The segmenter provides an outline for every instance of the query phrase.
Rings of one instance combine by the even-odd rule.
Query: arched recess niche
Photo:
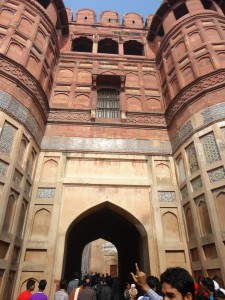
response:
[[[77,218],[73,222],[70,226],[67,231],[65,243],[64,260],[63,272],[62,276],[68,280],[70,280],[74,271],[81,269],[82,253],[86,244],[99,238],[107,240],[114,244],[118,251],[118,272],[120,292],[123,293],[124,282],[131,281],[130,273],[134,268],[134,264],[137,262],[144,271],[148,273],[150,269],[149,264],[149,257],[147,233],[142,224],[132,215],[127,211],[109,202],[105,202],[87,210]]]

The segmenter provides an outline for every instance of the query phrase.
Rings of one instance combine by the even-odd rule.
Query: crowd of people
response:
[[[139,270],[137,263],[136,265],[136,274],[132,273],[131,274],[134,283],[126,283],[124,291],[123,299],[128,300],[225,300],[225,290],[220,287],[216,281],[208,277],[201,277],[196,283],[187,270],[179,267],[168,268],[165,272],[161,274],[160,279],[154,276],[147,277],[145,273]],[[66,280],[62,279],[59,285],[59,289],[54,296],[54,300],[116,300],[113,294],[113,280],[110,275],[100,276],[100,274],[86,275],[81,279],[78,273],[74,273],[74,279],[67,284]],[[27,281],[27,289],[20,294],[17,300],[48,300],[47,296],[44,292],[47,282],[46,280],[40,280],[38,287],[38,292],[33,293],[35,286],[35,282],[32,278]]]

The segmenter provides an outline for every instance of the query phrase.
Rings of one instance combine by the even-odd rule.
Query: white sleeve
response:
[[[148,297],[149,295],[150,300],[163,300],[163,297],[157,294],[154,290],[150,289],[147,291]]]

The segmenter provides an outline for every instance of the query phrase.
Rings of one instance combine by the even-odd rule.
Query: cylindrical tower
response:
[[[225,7],[222,1],[204,0],[168,0],[163,2],[153,19],[149,32],[148,37],[153,49],[157,54],[156,63],[160,76],[169,133],[173,149],[174,158],[176,162],[178,182],[181,193],[182,203],[188,238],[189,248],[193,271],[196,281],[201,273],[214,278],[220,283],[225,281],[224,263],[225,225],[224,219],[225,199],[225,154],[224,150],[225,140],[225,107],[224,103],[225,91],[225,19],[224,15]]]
[[[0,202],[1,206],[0,217],[0,294],[0,299],[14,299],[22,286],[16,284],[16,279],[21,272],[19,265],[23,255],[22,250],[24,239],[24,232],[30,201],[30,197],[33,184],[33,175],[35,171],[35,165],[40,149],[40,145],[44,132],[49,109],[48,102],[53,82],[54,71],[59,55],[60,46],[68,32],[68,22],[65,8],[61,0],[36,0],[1,0],[0,5],[0,125],[1,129],[0,138]],[[29,276],[29,271],[21,280],[26,281]]]

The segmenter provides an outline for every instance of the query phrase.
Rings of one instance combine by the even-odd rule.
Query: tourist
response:
[[[221,291],[221,289],[217,289],[213,294],[215,300],[225,300],[225,296],[224,292]]]
[[[47,284],[47,282],[44,278],[43,280],[40,280],[38,287],[39,290],[30,297],[30,300],[48,300],[48,298],[46,294],[44,294],[44,292],[42,291],[44,291]]]
[[[84,282],[83,280],[79,280],[78,287],[74,288],[71,294],[69,299],[72,300],[77,300],[78,298],[79,293],[83,290],[84,286]]]
[[[146,279],[146,275],[144,272],[140,271],[138,266],[136,263],[136,276],[132,272],[131,274],[135,283],[139,285],[145,293],[147,293],[151,300],[172,300],[170,299],[177,300],[193,300],[195,296],[194,280],[187,270],[179,267],[169,268],[163,273],[162,273],[160,277],[160,281],[162,285],[162,291],[163,297],[159,295],[148,286]]]
[[[96,282],[94,288],[94,289],[96,292],[96,296],[97,300],[101,300],[101,293],[103,285],[103,282],[101,280],[100,275],[96,278]]]
[[[129,282],[126,282],[125,286],[124,295],[124,299],[126,300],[130,300],[130,295],[129,291],[131,287]]]
[[[129,290],[130,298],[131,300],[135,300],[137,296],[138,292],[136,288],[135,284],[131,284],[131,288]]]
[[[207,277],[203,277],[201,281],[200,280],[200,284],[205,294],[210,300],[214,300],[214,298],[213,294],[215,290],[215,287],[214,282],[211,278]]]
[[[146,281],[149,287],[155,292],[159,295],[162,295],[161,286],[160,282],[158,278],[154,276],[150,276],[148,277],[147,277]],[[138,300],[149,300],[149,297],[147,293],[143,294],[145,295],[139,297]]]
[[[34,290],[35,286],[35,281],[33,279],[29,279],[26,284],[26,290],[20,293],[17,299],[18,300],[29,300],[32,295],[32,293],[30,293]]]
[[[78,296],[78,300],[97,300],[96,298],[96,294],[95,290],[91,288],[91,280],[89,277],[84,280],[84,289],[82,290],[81,291]]]
[[[66,291],[67,285],[67,281],[65,279],[61,279],[60,283],[60,287],[59,291],[56,292],[54,296],[54,300],[69,300],[69,296],[67,292]]]
[[[79,272],[75,271],[77,272],[74,272],[73,276],[74,280],[73,278],[71,281],[70,280],[68,284],[67,291],[69,296],[69,298],[71,294],[74,289],[78,287],[79,279],[80,279]]]
[[[111,300],[112,298],[112,289],[111,284],[112,286],[112,280],[110,276],[106,276],[106,281],[104,285],[102,286],[101,293],[101,300]]]

